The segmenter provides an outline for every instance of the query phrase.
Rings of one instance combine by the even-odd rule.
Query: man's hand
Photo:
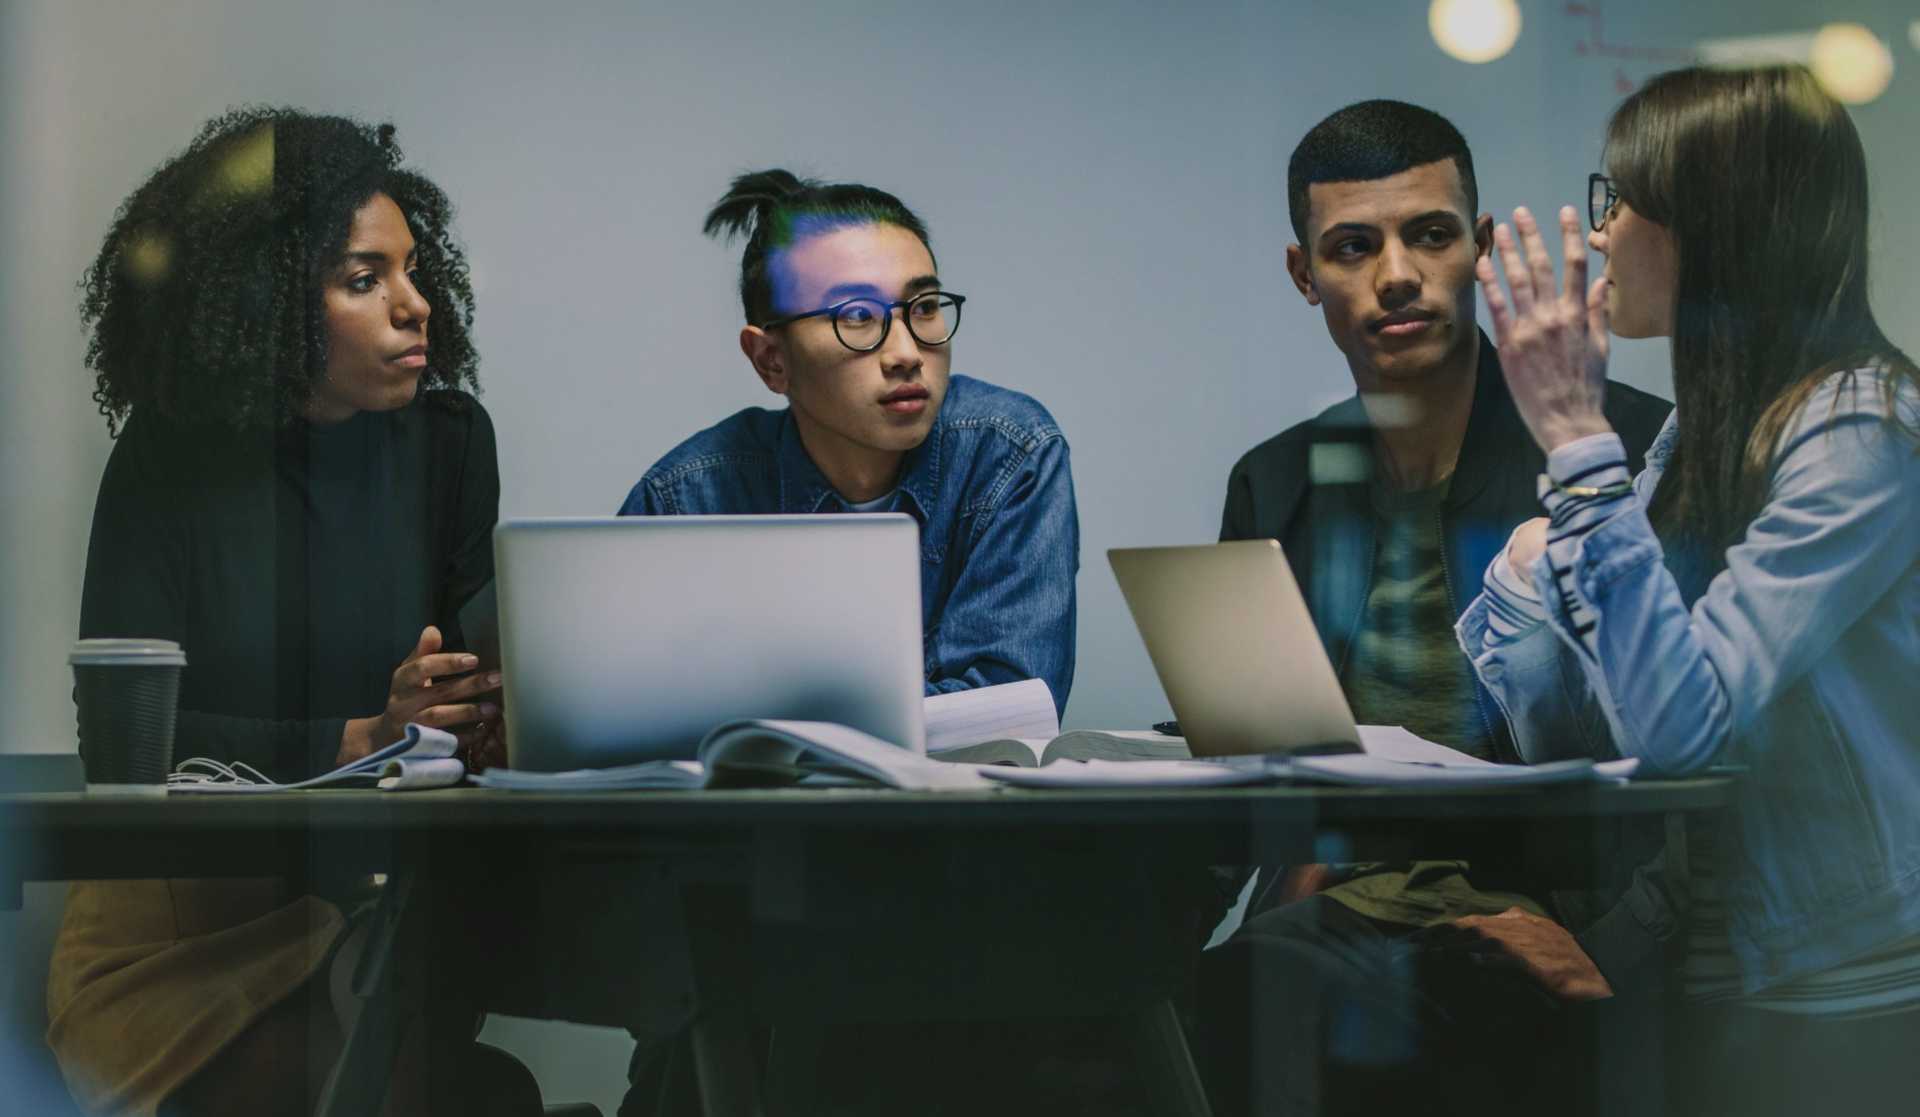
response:
[[[496,704],[471,700],[499,689],[500,672],[439,681],[444,676],[472,670],[479,664],[477,657],[462,653],[441,653],[442,637],[436,626],[426,626],[413,651],[394,672],[386,709],[377,717],[348,720],[335,761],[337,767],[358,760],[403,738],[409,721],[436,728],[467,725],[491,718],[498,712]]]
[[[1485,967],[1507,969],[1526,974],[1555,996],[1578,1002],[1612,997],[1613,991],[1593,962],[1567,930],[1556,923],[1514,906],[1496,916],[1470,916],[1421,932],[1418,940],[1437,956],[1457,958]]]

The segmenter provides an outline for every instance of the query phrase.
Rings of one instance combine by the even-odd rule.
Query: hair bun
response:
[[[752,237],[766,215],[785,201],[823,187],[817,180],[803,179],[784,169],[775,168],[742,174],[733,179],[727,192],[708,213],[703,224],[703,232],[710,236],[721,236],[730,241],[735,236]]]

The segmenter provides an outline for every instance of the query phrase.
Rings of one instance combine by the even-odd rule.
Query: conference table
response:
[[[1730,779],[1706,779],[1474,789],[1289,786],[1208,789],[1024,790],[921,793],[862,788],[593,793],[510,792],[465,788],[423,792],[335,791],[118,798],[72,793],[0,794],[0,910],[19,906],[22,881],[279,875],[298,881],[384,873],[370,943],[354,981],[367,1002],[321,1104],[328,1116],[376,1110],[407,1021],[420,1010],[493,1012],[690,1035],[701,1106],[715,1116],[805,1112],[820,1029],[838,1023],[1112,1014],[1133,1022],[1148,1109],[1172,1115],[1209,1112],[1171,1006],[1213,911],[1194,890],[1206,867],[1456,857],[1578,887],[1596,872],[1597,834],[1620,819],[1719,810],[1731,799]],[[748,1037],[768,1027],[775,1045],[756,1059]]]

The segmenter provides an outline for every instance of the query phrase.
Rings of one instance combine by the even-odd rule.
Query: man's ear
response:
[[[1319,306],[1320,296],[1313,278],[1310,261],[1304,249],[1299,244],[1291,244],[1287,247],[1285,259],[1287,271],[1294,284],[1310,306]]]
[[[1488,255],[1493,249],[1493,240],[1494,222],[1490,214],[1482,214],[1475,222],[1473,235],[1476,248],[1476,259]]]
[[[739,338],[740,348],[768,389],[777,394],[786,394],[788,390],[788,378],[782,349],[777,339],[761,328],[750,325],[742,328]]]

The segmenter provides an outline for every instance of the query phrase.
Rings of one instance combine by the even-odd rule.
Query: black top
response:
[[[491,533],[499,505],[496,449],[490,417],[470,395],[432,390],[396,412],[363,413],[328,429],[297,423],[276,432],[244,434],[132,416],[108,459],[96,504],[82,600],[81,637],[160,637],[180,642],[186,654],[174,750],[176,760],[194,756],[246,762],[278,781],[304,778],[333,768],[346,719],[378,715],[384,708],[392,676],[428,623],[439,625],[450,649],[463,647],[457,610],[492,577]]]
[[[1269,538],[1280,541],[1337,674],[1343,674],[1368,596],[1377,541],[1367,482],[1372,472],[1371,426],[1357,395],[1247,451],[1230,473],[1220,538],[1224,541]],[[1441,513],[1441,563],[1454,618],[1461,614],[1480,591],[1484,572],[1519,522],[1543,514],[1535,483],[1546,457],[1528,432],[1508,392],[1495,348],[1482,332],[1472,409]],[[1664,399],[1609,380],[1604,413],[1624,441],[1633,471],[1642,467],[1643,454],[1673,408]],[[1478,705],[1500,760],[1519,760],[1498,705],[1475,683]]]

